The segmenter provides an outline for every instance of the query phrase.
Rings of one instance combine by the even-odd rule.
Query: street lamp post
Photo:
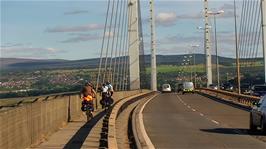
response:
[[[205,56],[207,56],[207,49],[206,42],[207,44],[206,39],[206,27],[207,29],[207,30],[212,28],[213,27],[209,25],[205,25],[205,27],[198,26],[197,29],[200,30],[205,31],[204,34],[204,50],[205,48],[204,52]],[[208,67],[209,65],[207,59],[207,57],[205,60],[206,65],[205,66],[206,72],[207,86],[208,87],[210,86],[208,86],[209,84],[212,80],[213,79],[209,80],[208,78],[212,78],[212,74],[210,74],[209,70],[208,72]],[[209,73],[209,77],[208,76]]]
[[[193,71],[194,83],[195,87],[196,85],[196,71],[195,68],[196,70],[195,63],[195,48],[199,47],[199,45],[191,45],[193,52]]]
[[[220,79],[219,66],[218,51],[217,41],[217,37],[216,22],[216,15],[218,15],[224,13],[224,11],[222,10],[220,10],[216,12],[210,11],[208,11],[208,12],[209,15],[213,15],[214,17],[214,29],[215,33],[214,31],[215,37],[215,43],[216,59],[216,71],[217,83],[217,87],[219,90],[220,86]]]

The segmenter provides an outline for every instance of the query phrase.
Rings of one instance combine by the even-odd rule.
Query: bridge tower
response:
[[[206,60],[206,68],[207,86],[208,88],[211,83],[212,85],[212,68],[211,59],[210,38],[210,34],[208,18],[209,17],[208,10],[208,0],[204,0],[204,7],[205,23],[205,31],[204,35],[205,39],[204,44]]]
[[[128,28],[129,36],[129,76],[130,86],[130,90],[139,89],[140,89],[140,71],[139,62],[140,48],[139,50],[140,45],[139,28],[139,11],[138,7],[140,6],[139,4],[139,0],[129,0],[128,6],[129,16]]]

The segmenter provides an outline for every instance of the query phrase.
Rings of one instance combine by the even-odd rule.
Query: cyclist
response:
[[[114,91],[113,88],[112,84],[110,82],[106,82],[106,85],[108,89],[108,94],[109,92],[110,96],[112,96]]]
[[[93,90],[93,86],[92,83],[88,82],[83,86],[83,87],[81,91],[82,96],[83,94],[82,101],[82,105],[81,110],[85,112],[84,113],[82,113],[86,115],[87,110],[91,110],[92,113],[94,111],[93,98],[97,97],[96,96],[96,93],[94,89]]]
[[[102,98],[100,102],[102,106],[102,108],[104,108],[106,103],[106,101],[108,97],[108,86],[107,88],[106,84],[103,83],[102,85],[101,92]]]
[[[110,105],[114,102],[113,101],[112,97],[114,92],[112,84],[110,82],[106,82],[106,85],[108,89],[107,97],[107,101]]]

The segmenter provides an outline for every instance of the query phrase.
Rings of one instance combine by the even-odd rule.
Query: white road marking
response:
[[[197,110],[193,108],[190,107],[192,106],[190,106],[181,99],[182,98],[177,95],[177,98],[185,105],[190,109],[195,112]],[[220,123],[207,117],[202,113],[198,112],[200,116],[204,117],[208,120],[211,121],[216,124],[219,125]]]
[[[216,120],[211,120],[212,122],[218,125],[220,123],[216,121],[214,121]]]

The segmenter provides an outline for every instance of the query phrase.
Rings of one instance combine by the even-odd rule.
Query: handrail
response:
[[[236,103],[237,104],[239,104],[248,108],[251,108],[253,106],[253,102],[257,102],[261,99],[259,97],[247,95],[239,94],[232,92],[230,92],[222,90],[218,90],[206,88],[201,88],[197,90],[199,93],[208,94],[208,95],[223,99],[224,100]]]
[[[24,103],[33,103],[39,101],[45,101],[49,99],[54,99],[61,96],[77,95],[81,92],[77,92],[77,91],[75,92],[69,92],[57,93],[45,95],[36,96],[26,97],[10,98],[8,98],[0,99],[1,100],[0,102],[0,109],[7,107],[15,107],[19,106]],[[7,103],[1,103],[2,102],[6,101],[5,102]]]

